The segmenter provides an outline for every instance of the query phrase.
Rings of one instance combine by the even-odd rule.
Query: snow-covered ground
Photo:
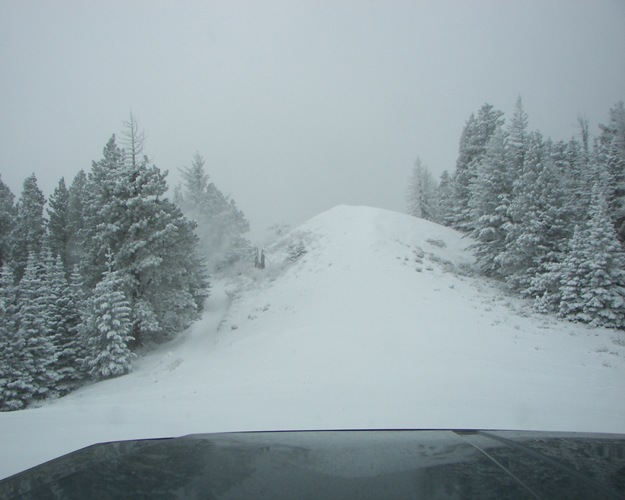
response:
[[[371,208],[341,206],[319,215],[268,249],[266,270],[253,270],[234,281],[215,283],[203,319],[177,339],[138,360],[134,374],[91,385],[39,408],[0,414],[0,478],[95,442],[223,431],[300,429],[421,428],[482,428],[579,431],[625,433],[625,333],[572,324],[532,313],[527,303],[505,296],[495,284],[472,275],[468,241],[452,230],[401,214]],[[286,259],[298,246],[306,251],[292,262]]]

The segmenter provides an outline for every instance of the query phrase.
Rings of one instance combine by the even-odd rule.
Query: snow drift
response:
[[[506,296],[496,284],[473,275],[470,241],[451,229],[401,214],[371,208],[341,206],[317,216],[267,249],[267,268],[254,269],[225,284],[216,282],[203,319],[174,341],[141,358],[131,375],[88,386],[40,408],[0,414],[0,478],[93,442],[207,432],[255,430],[401,428],[470,428],[612,432],[625,433],[625,337],[623,333],[568,323],[533,313],[527,303]]]

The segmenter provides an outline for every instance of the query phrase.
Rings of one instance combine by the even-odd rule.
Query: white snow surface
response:
[[[87,386],[38,408],[0,414],[0,478],[93,443],[127,439],[177,436],[195,433],[258,430],[329,429],[477,428],[625,433],[625,333],[573,324],[532,312],[529,303],[506,295],[498,285],[473,274],[469,239],[446,227],[398,213],[365,207],[339,206],[310,220],[267,249],[267,269],[246,272],[235,280],[215,282],[202,319],[173,341],[139,358],[133,374]],[[301,242],[307,251],[293,262],[287,260],[289,248]]]

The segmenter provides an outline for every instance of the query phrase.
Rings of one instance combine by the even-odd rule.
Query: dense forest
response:
[[[410,214],[450,226],[472,236],[475,242],[473,246],[480,270],[486,275],[501,280],[512,291],[532,300],[536,311],[555,313],[569,320],[618,329],[625,329],[625,125],[625,109],[622,100],[610,110],[608,124],[600,125],[597,137],[591,137],[587,120],[579,118],[579,134],[567,141],[552,141],[539,132],[528,130],[528,117],[519,97],[511,120],[506,124],[502,112],[485,103],[478,112],[470,116],[463,129],[455,171],[451,174],[443,172],[438,183],[419,159],[410,177],[407,196]]]
[[[86,382],[125,374],[132,369],[132,360],[139,352],[171,338],[198,318],[209,291],[209,273],[237,260],[251,250],[243,234],[250,229],[242,211],[210,181],[201,156],[196,154],[191,167],[182,170],[183,184],[176,187],[172,202],[167,196],[166,174],[153,165],[143,153],[144,136],[132,114],[118,146],[115,135],[104,146],[102,159],[93,162],[89,172],[79,171],[68,188],[63,177],[47,201],[34,174],[25,179],[19,200],[0,179],[0,410],[17,410],[37,401],[65,394]]]

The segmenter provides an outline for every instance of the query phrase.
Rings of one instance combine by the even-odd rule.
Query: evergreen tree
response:
[[[492,136],[485,154],[477,166],[477,174],[471,185],[472,196],[469,204],[469,208],[474,228],[472,234],[476,241],[473,246],[478,264],[487,275],[501,275],[500,265],[497,261],[498,255],[502,252],[507,234],[509,222],[509,210],[515,173],[511,171],[508,153],[508,136],[500,127]]]
[[[64,296],[67,297],[66,317],[65,321],[67,328],[67,337],[59,354],[60,377],[63,377],[62,382],[72,386],[78,385],[88,375],[84,370],[84,360],[86,356],[86,347],[80,329],[84,319],[87,315],[88,300],[90,297],[85,292],[83,288],[83,279],[80,273],[78,265],[75,265],[70,275],[68,282],[68,287]],[[63,363],[66,359],[67,363]]]
[[[80,239],[82,246],[83,258],[80,263],[82,275],[88,288],[93,289],[106,269],[106,252],[108,248],[114,252],[121,243],[126,235],[128,227],[121,223],[128,208],[127,184],[129,180],[123,164],[123,152],[118,148],[113,134],[103,149],[103,157],[100,161],[92,163],[92,168],[83,191],[84,195],[82,206],[83,212],[83,226],[80,232]]]
[[[16,209],[14,205],[15,199],[13,194],[0,177],[0,266],[10,259],[11,251],[11,238],[15,225]]]
[[[568,193],[566,210],[569,215],[571,226],[571,235],[575,225],[582,221],[586,220],[589,210],[591,194],[595,180],[595,173],[584,150],[583,144],[576,138],[571,138],[567,144],[563,152],[564,156],[560,159],[560,163],[565,166],[565,170],[566,174],[563,178],[563,183]]]
[[[174,335],[197,318],[207,292],[208,284],[201,261],[197,255],[197,237],[193,234],[194,224],[184,217],[176,205],[162,197],[167,189],[165,175],[156,167],[143,162],[133,166],[125,161],[123,151],[116,147],[114,135],[104,150],[104,158],[93,165],[86,188],[85,225],[81,233],[85,254],[82,264],[82,273],[88,288],[95,287],[106,268],[105,248],[112,252],[112,263],[124,285],[123,291],[131,307],[133,346],[147,341],[159,341]]]
[[[185,213],[189,212],[189,216],[193,215],[199,218],[201,216],[207,216],[211,208],[207,194],[209,183],[209,176],[205,170],[205,162],[202,156],[196,152],[193,159],[191,167],[180,169],[184,184],[177,187],[175,201],[178,203]]]
[[[249,224],[242,211],[238,209],[235,202],[220,191],[210,179],[205,170],[205,162],[200,154],[196,153],[191,167],[182,169],[183,185],[176,189],[175,201],[181,208],[185,215],[196,222],[201,254],[210,268],[219,268],[235,261],[248,254],[250,249],[250,244],[243,236],[249,229]]]
[[[525,155],[528,147],[528,136],[527,132],[528,118],[527,114],[524,109],[520,96],[516,101],[515,110],[511,122],[508,128],[509,144],[509,153],[510,169],[513,171],[521,171],[524,164]]]
[[[610,177],[610,189],[608,193],[608,198],[610,213],[621,243],[625,243],[625,104],[621,101],[610,110],[610,120],[608,125],[600,125],[601,133],[599,139],[599,153],[601,157],[601,162],[605,165]]]
[[[54,371],[54,364],[56,360],[56,352],[46,325],[46,303],[49,299],[41,278],[35,253],[31,251],[28,256],[27,264],[22,278],[18,286],[17,295],[17,309],[15,314],[17,327],[17,344],[20,348],[16,360],[21,377],[6,385],[26,405],[33,401],[48,398],[56,395],[55,387],[58,377]]]
[[[24,405],[20,397],[20,391],[15,387],[15,383],[24,377],[16,361],[23,347],[23,342],[19,342],[15,317],[17,305],[16,300],[16,288],[14,284],[14,273],[11,265],[9,261],[0,268],[0,387],[0,411],[21,409]]]
[[[514,181],[511,205],[508,212],[510,220],[503,249],[496,259],[507,282],[516,290],[525,295],[535,296],[542,293],[531,283],[537,284],[536,280],[539,275],[546,273],[549,263],[558,261],[568,242],[564,206],[565,194],[561,186],[561,174],[557,169],[549,154],[550,146],[545,144],[539,131],[527,136],[527,147],[520,176]]]
[[[68,230],[68,237],[66,245],[66,260],[65,262],[66,270],[72,269],[81,262],[85,255],[81,235],[83,235],[85,211],[87,176],[83,170],[80,170],[73,180],[68,192],[67,222]]]
[[[54,364],[54,370],[59,378],[56,388],[60,395],[66,394],[76,387],[81,379],[79,359],[83,357],[78,332],[78,327],[81,321],[80,315],[82,302],[82,296],[78,279],[75,273],[72,273],[72,283],[67,283],[65,267],[61,258],[58,254],[55,259],[46,259],[46,280],[48,284],[46,311],[47,327],[58,357]]]
[[[91,377],[96,380],[120,376],[130,372],[132,368],[133,353],[130,351],[129,344],[132,340],[132,325],[130,305],[123,292],[124,284],[118,273],[114,271],[109,263],[101,281],[97,284],[90,302],[90,306],[81,331],[86,347],[86,354],[83,360],[84,368]],[[111,253],[108,259],[112,259]]]
[[[560,316],[572,320],[610,328],[625,328],[625,255],[617,239],[615,231],[608,216],[608,205],[606,199],[606,184],[598,181],[593,189],[588,222],[582,226],[577,226],[572,239],[570,251],[560,268],[561,284],[561,299],[559,311]]]
[[[408,213],[416,217],[434,221],[439,221],[438,195],[436,182],[425,165],[417,158],[409,180],[407,195]]]
[[[453,219],[454,193],[455,191],[454,182],[448,171],[446,169],[441,175],[439,182],[438,191],[439,219],[441,223],[447,226],[451,226]]]
[[[48,238],[50,250],[54,256],[60,255],[65,266],[69,263],[68,248],[71,233],[71,229],[69,223],[69,191],[66,187],[64,178],[61,178],[53,193],[48,200],[50,209],[47,209],[48,217]]]
[[[12,237],[12,259],[16,267],[16,274],[19,280],[24,271],[29,253],[39,254],[41,252],[45,235],[45,227],[43,215],[43,208],[46,201],[42,191],[37,187],[37,180],[34,173],[24,181],[22,194],[17,204],[17,215]]]
[[[520,233],[515,250],[524,264],[522,268],[518,269],[511,278],[511,282],[525,297],[540,298],[542,307],[547,305],[556,292],[556,282],[551,281],[550,271],[556,268],[566,256],[570,234],[568,215],[565,208],[567,195],[561,184],[562,174],[550,158],[546,158],[535,184],[536,194],[525,208],[525,214],[521,216],[522,205],[518,207],[520,218]],[[525,249],[525,255],[520,255]]]
[[[486,153],[488,143],[493,135],[503,124],[503,112],[496,110],[489,104],[484,104],[478,112],[477,117],[471,115],[463,130],[460,142],[459,151],[454,178],[454,183],[456,190],[454,198],[455,200],[453,212],[453,227],[465,231],[471,231],[475,229],[470,206],[470,200],[472,196],[472,186],[477,175],[477,167]]]

